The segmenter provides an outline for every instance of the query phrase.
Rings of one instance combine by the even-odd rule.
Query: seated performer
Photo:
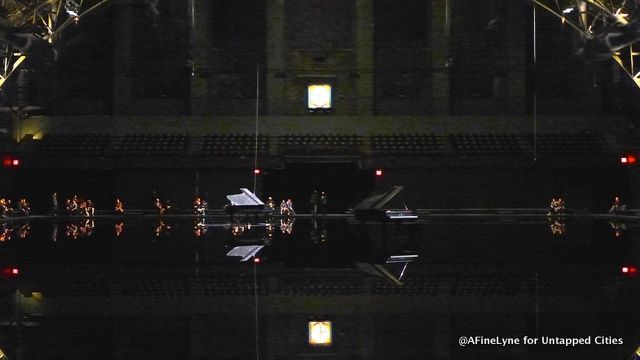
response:
[[[9,212],[7,204],[7,200],[3,198],[0,198],[0,214],[2,217],[6,217],[10,215]]]
[[[25,198],[21,198],[19,201],[18,208],[19,213],[23,216],[29,216],[30,214],[30,210],[31,210],[27,200]]]
[[[124,206],[122,202],[119,198],[116,198],[115,203],[115,213],[118,214],[123,214],[124,212]]]
[[[295,212],[293,208],[292,200],[290,197],[286,202],[286,206],[288,211],[288,215],[295,215]]]
[[[548,215],[558,215],[564,213],[565,209],[565,203],[563,199],[561,198],[556,199],[556,198],[551,199],[550,208]]]
[[[619,197],[617,196],[616,196],[612,205],[608,212],[613,214],[621,212],[626,210],[626,205],[621,204],[621,201]]]
[[[207,203],[200,198],[201,197],[196,197],[194,201],[194,214],[199,215],[205,215],[206,208],[205,204]]]
[[[271,209],[275,209],[275,203],[272,197],[268,197],[266,204],[267,207]]]
[[[77,215],[78,213],[78,199],[76,195],[74,195],[71,199],[67,199],[66,202],[66,210],[69,216],[70,215]]]
[[[95,213],[95,209],[91,200],[89,199],[87,199],[85,204],[84,211],[84,215],[86,216],[93,217]]]
[[[154,208],[158,214],[162,214],[165,212],[165,208],[163,207],[162,203],[159,198],[155,198],[154,203]]]

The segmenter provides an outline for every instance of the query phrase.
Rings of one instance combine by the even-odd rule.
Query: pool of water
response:
[[[559,221],[538,217],[526,219],[483,217],[461,219],[441,218],[405,223],[362,223],[348,219],[292,219],[267,222],[229,222],[226,218],[140,217],[73,219],[66,218],[5,222],[0,229],[0,347],[9,359],[304,359],[320,357],[343,359],[462,359],[508,358],[531,359],[629,359],[640,342],[640,312],[635,308],[640,294],[636,264],[640,264],[638,224],[572,218]],[[331,344],[312,345],[313,333]],[[473,343],[461,347],[460,337]]]

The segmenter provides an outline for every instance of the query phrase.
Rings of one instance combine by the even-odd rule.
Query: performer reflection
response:
[[[627,228],[626,224],[622,223],[613,222],[609,222],[609,223],[612,228],[614,232],[614,236],[618,238],[621,237],[622,237],[624,231],[628,229]]]
[[[8,224],[4,223],[3,222],[2,227],[0,230],[0,242],[8,241],[12,238],[11,237],[13,230]]]
[[[204,218],[197,218],[194,222],[193,232],[196,237],[199,237],[203,235],[207,232],[207,229]]]
[[[162,235],[168,235],[170,231],[171,227],[168,223],[167,225],[163,220],[158,220],[156,224],[155,230],[155,234],[156,238],[160,237]]]
[[[556,236],[560,236],[565,234],[566,232],[566,225],[564,221],[557,219],[550,222],[550,228],[552,235]]]
[[[31,231],[30,223],[28,222],[26,222],[22,224],[18,230],[18,234],[19,238],[24,239],[25,239],[30,235]]]
[[[115,223],[114,228],[114,233],[116,237],[118,237],[123,233],[124,229],[124,222],[120,221],[120,222]]]
[[[282,234],[286,234],[288,235],[292,234],[293,230],[293,226],[295,222],[295,218],[287,218],[285,219],[281,219],[280,222],[280,231],[281,229]]]

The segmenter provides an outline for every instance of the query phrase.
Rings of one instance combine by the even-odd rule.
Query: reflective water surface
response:
[[[638,224],[577,219],[442,218],[405,223],[362,223],[347,219],[276,219],[270,222],[233,222],[223,218],[194,219],[189,217],[100,217],[93,218],[17,221],[2,224],[0,239],[0,347],[9,359],[306,359],[319,357],[341,359],[630,359],[640,343],[640,315],[636,308],[639,292],[636,264],[640,264]]]

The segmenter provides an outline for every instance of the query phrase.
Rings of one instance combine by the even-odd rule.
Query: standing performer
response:
[[[327,210],[327,196],[326,192],[323,191],[321,194],[320,199],[320,210],[322,214],[326,214]]]
[[[57,192],[53,192],[52,197],[52,211],[54,216],[57,214],[58,210],[58,203]]]
[[[313,216],[316,216],[318,208],[319,196],[317,190],[314,190],[310,198],[311,211],[311,215]]]

